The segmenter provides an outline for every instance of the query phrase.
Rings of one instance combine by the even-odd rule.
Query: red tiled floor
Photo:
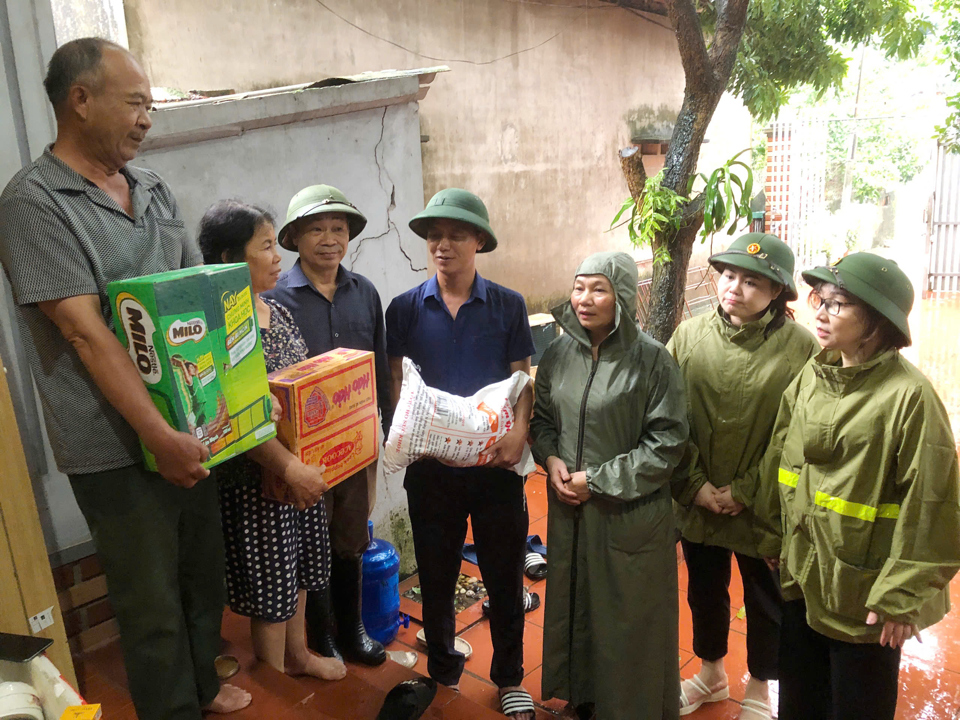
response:
[[[531,522],[529,526],[528,535],[539,535],[544,544],[548,546],[547,531],[547,517],[545,516],[537,520]],[[548,567],[549,565],[549,551],[548,553]]]
[[[386,691],[401,679],[426,672],[426,656],[415,637],[422,624],[414,619],[408,628],[401,628],[389,649],[419,651],[417,664],[412,672],[391,663],[376,669],[350,665],[348,678],[338,683],[287,677],[255,662],[249,644],[246,620],[226,612],[224,619],[224,635],[231,641],[225,650],[239,657],[244,670],[233,682],[251,691],[258,701],[250,709],[230,716],[236,720],[260,720],[266,717],[288,720],[358,720],[374,717]],[[904,649],[897,720],[946,720],[955,716],[960,706],[960,613],[952,613],[938,625],[923,632],[923,644],[911,640]],[[443,687],[424,718],[449,720],[499,717],[496,687],[489,681],[491,648],[488,621],[481,615],[479,602],[457,616],[457,632],[471,643],[475,655],[467,661],[459,695]],[[82,692],[89,701],[103,703],[107,720],[136,720],[128,695],[119,646],[114,644],[90,654],[77,670]],[[706,705],[690,716],[691,720],[737,720],[747,678],[744,619],[736,617],[742,606],[741,582],[734,562],[731,585],[731,631],[726,667],[730,681],[731,700]],[[540,695],[543,609],[546,600],[545,581],[529,582],[530,589],[540,594],[542,607],[526,616],[524,649],[525,677],[523,683],[537,703],[537,720],[558,717],[567,703],[555,699],[543,703]],[[681,564],[679,569],[680,651],[681,676],[686,679],[699,671],[700,661],[692,654],[692,633],[686,595],[686,568]],[[546,542],[546,516],[535,517],[546,504],[544,479],[535,477],[526,483],[531,521],[529,534],[539,534]],[[419,604],[403,599],[402,610],[420,618]],[[468,575],[481,576],[477,567],[465,562],[462,570]],[[960,597],[960,577],[953,581],[954,597]],[[772,701],[776,701],[776,685],[771,687]]]
[[[546,479],[544,475],[537,474],[527,479],[526,486],[526,492],[528,507],[528,515],[531,523],[547,515],[547,496]]]

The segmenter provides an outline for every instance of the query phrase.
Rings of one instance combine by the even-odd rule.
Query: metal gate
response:
[[[799,120],[773,122],[767,129],[766,188],[766,213],[765,224],[768,232],[776,235],[792,248],[796,256],[798,270],[824,262],[821,244],[825,210],[826,149],[828,138],[828,120]]]
[[[936,292],[960,292],[960,154],[949,153],[941,146],[938,147],[933,205],[929,234],[929,247],[926,290]]]

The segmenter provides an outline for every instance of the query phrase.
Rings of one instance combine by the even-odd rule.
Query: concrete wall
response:
[[[125,0],[130,47],[142,60],[154,85],[191,89],[254,89],[384,68],[408,68],[443,62],[453,71],[439,77],[421,106],[425,198],[444,186],[462,186],[486,199],[500,243],[497,252],[479,259],[480,272],[523,293],[534,310],[567,293],[574,268],[585,255],[600,249],[630,249],[625,233],[604,232],[627,193],[616,154],[635,135],[669,126],[680,107],[684,82],[674,35],[663,17],[641,17],[606,3],[583,9],[566,0],[531,3],[512,0],[399,0],[391,3],[342,0],[329,4],[344,20],[310,0]],[[739,103],[728,103],[723,121],[711,129],[708,153],[723,160],[749,144],[749,120]]]
[[[290,198],[304,186],[324,182],[340,187],[369,219],[364,232],[352,241],[344,265],[368,277],[376,285],[384,303],[426,279],[426,245],[401,222],[424,207],[417,100],[420,89],[418,75],[377,79],[338,87],[275,93],[257,97],[190,103],[158,110],[152,117],[154,125],[135,164],[156,170],[173,188],[189,229],[193,229],[210,203],[223,198],[236,198],[272,208],[281,223]],[[386,479],[381,471],[378,480],[378,500],[372,517],[378,536],[390,539],[398,545],[407,571],[414,569],[406,499],[400,475]],[[285,269],[293,265],[297,255],[281,250]]]
[[[50,0],[53,12],[55,30],[58,46],[77,38],[95,36],[105,38],[127,47],[127,34],[123,0]]]
[[[0,188],[23,166],[41,154],[44,148],[55,137],[55,124],[42,85],[46,64],[57,47],[53,9],[49,0],[0,0],[0,108]],[[89,533],[75,501],[67,477],[57,471],[43,426],[31,376],[22,349],[22,342],[15,320],[13,299],[5,276],[0,274],[0,355],[7,373],[22,441],[48,551],[56,555],[55,564],[75,549],[81,554],[89,554]]]

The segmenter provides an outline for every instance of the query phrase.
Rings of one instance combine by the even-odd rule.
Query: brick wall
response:
[[[53,575],[67,635],[72,654],[81,655],[119,638],[118,626],[108,597],[106,580],[96,555],[92,555],[53,569]]]

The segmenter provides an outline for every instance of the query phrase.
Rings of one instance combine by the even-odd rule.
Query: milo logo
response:
[[[168,329],[167,336],[170,344],[176,346],[180,345],[188,341],[199,341],[206,335],[206,326],[203,318],[198,317],[184,321],[176,320]]]
[[[162,379],[162,372],[153,338],[156,328],[149,314],[136,298],[128,293],[121,293],[118,297],[117,305],[119,317],[125,332],[128,343],[128,351],[138,369],[144,382],[148,384],[156,384]]]
[[[353,453],[355,445],[352,441],[347,441],[336,446],[324,454],[321,462],[328,467],[332,467],[345,460]]]

